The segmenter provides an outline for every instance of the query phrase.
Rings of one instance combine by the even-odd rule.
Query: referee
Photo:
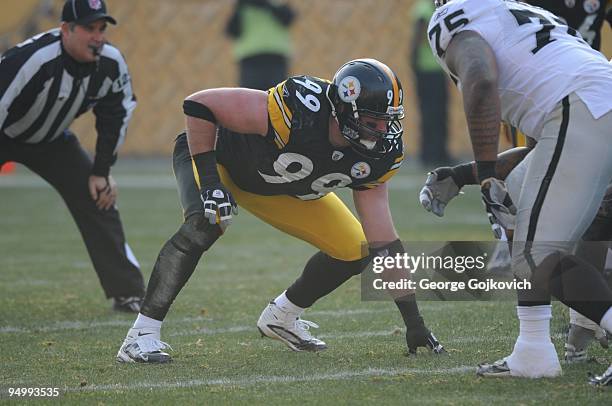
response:
[[[117,186],[109,172],[117,156],[117,150],[124,140],[128,123],[136,104],[126,63],[119,50],[105,41],[107,23],[116,24],[115,19],[108,14],[103,0],[67,0],[63,6],[61,27],[37,35],[8,50],[0,60],[0,166],[7,161],[18,161],[43,178],[60,193],[78,226],[106,296],[113,299],[113,309],[138,313],[144,290],[144,281],[138,263],[126,242],[119,214],[116,208]],[[97,138],[95,156],[93,162],[69,128],[74,119],[91,109],[96,118]]]

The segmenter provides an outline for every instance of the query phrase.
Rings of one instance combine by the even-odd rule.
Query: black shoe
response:
[[[424,324],[421,325],[406,331],[406,340],[408,348],[408,355],[416,355],[418,347],[424,347],[436,354],[448,354],[444,348]]]
[[[133,296],[127,297],[119,296],[113,298],[113,310],[121,312],[134,313],[139,313],[141,309],[142,298],[137,296]]]

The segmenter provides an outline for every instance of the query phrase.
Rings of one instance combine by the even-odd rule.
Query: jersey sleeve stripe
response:
[[[388,171],[388,172],[374,182],[377,184],[381,184],[386,182],[387,181],[396,174],[399,169],[399,166],[395,167],[395,165],[391,168],[395,168]]]
[[[279,92],[277,91],[274,96],[277,104],[282,115],[284,121],[286,125],[290,128],[291,126],[291,121],[292,115],[285,103]]]
[[[288,144],[291,126],[291,113],[285,104],[281,96],[284,88],[284,82],[271,89],[268,95],[268,110],[271,123],[275,133],[275,141],[279,146],[279,142],[284,145]]]
[[[285,147],[286,145],[283,141],[279,134],[275,131],[277,130],[273,130],[274,132],[274,141],[279,150]]]

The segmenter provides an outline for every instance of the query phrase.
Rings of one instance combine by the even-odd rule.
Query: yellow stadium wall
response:
[[[121,49],[129,65],[138,102],[122,151],[122,155],[165,155],[170,153],[174,137],[183,128],[182,101],[184,97],[200,89],[236,85],[237,71],[231,54],[232,44],[224,35],[224,25],[232,9],[233,0],[107,0],[109,11],[120,23],[109,28],[109,39]],[[405,141],[411,154],[415,154],[419,145],[418,115],[408,58],[408,52],[412,28],[410,16],[411,0],[290,0],[299,14],[292,30],[295,50],[291,65],[291,73],[307,73],[329,79],[342,63],[350,59],[367,56],[379,59],[393,68],[401,79],[406,97]],[[20,41],[19,30],[42,0],[1,0],[0,35],[8,36],[14,42]],[[456,154],[469,154],[469,141],[458,92],[452,87],[451,132],[451,150]],[[85,146],[91,150],[95,142],[95,133],[90,113],[76,121],[73,128]],[[56,27],[63,1],[55,0],[55,15],[42,18],[40,30]],[[604,52],[610,57],[612,53],[612,34],[607,27],[604,33]]]

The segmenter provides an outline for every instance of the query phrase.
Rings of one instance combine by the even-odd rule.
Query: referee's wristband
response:
[[[484,180],[490,178],[496,178],[496,161],[476,161],[477,172],[479,184]]]

